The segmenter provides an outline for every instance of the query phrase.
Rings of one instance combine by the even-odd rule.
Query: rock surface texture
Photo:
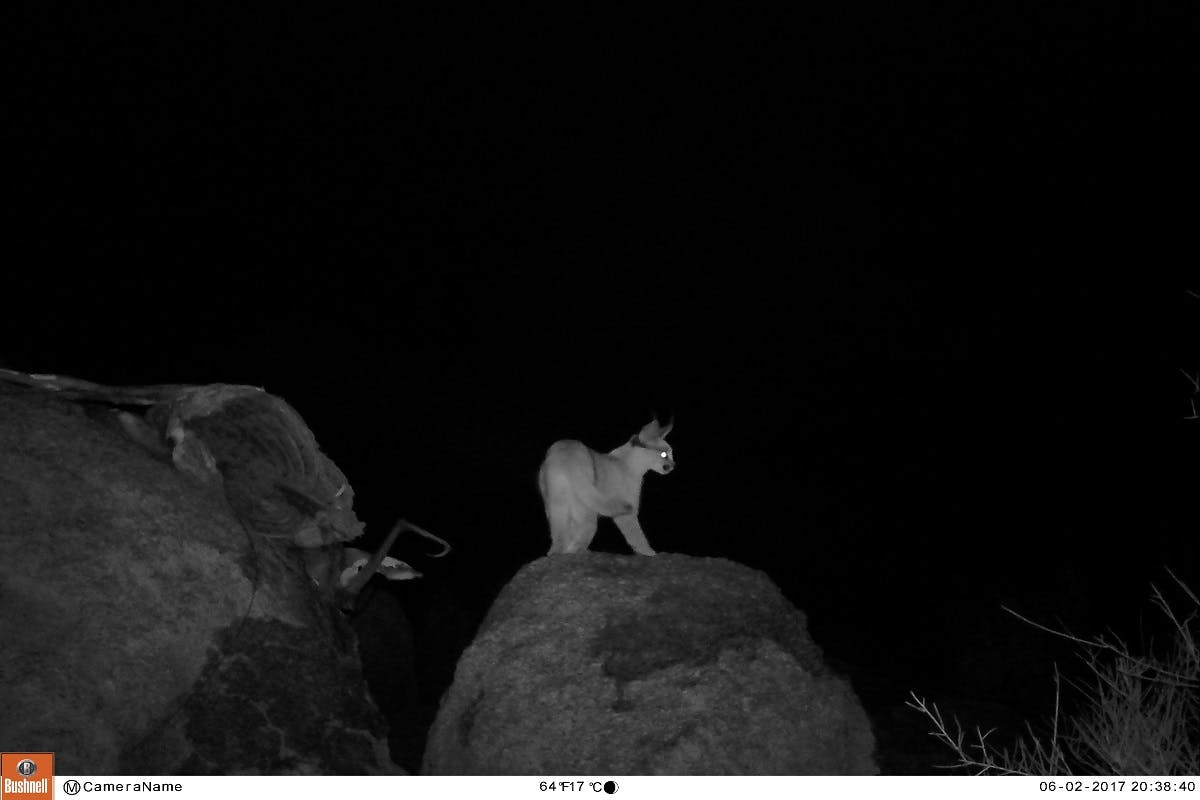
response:
[[[651,558],[589,553],[543,558],[524,567],[498,596],[472,645],[464,653],[429,735],[423,763],[424,774],[497,774],[564,775],[593,774],[744,775],[876,774],[870,722],[847,681],[828,670],[820,650],[807,635],[805,618],[763,573],[727,560],[665,554]]]
[[[320,599],[294,552],[255,538],[231,511],[220,483],[204,484],[125,434],[115,410],[65,401],[43,390],[0,387],[0,683],[0,742],[20,749],[56,751],[56,767],[65,774],[364,774],[397,772],[387,753],[387,726],[365,690],[352,633],[340,614]]]

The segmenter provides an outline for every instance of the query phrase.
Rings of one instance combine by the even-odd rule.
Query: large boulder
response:
[[[805,619],[763,573],[727,560],[664,554],[652,558],[589,553],[543,558],[524,567],[500,593],[471,646],[464,653],[429,735],[423,763],[424,774],[667,774],[671,775],[876,774],[869,720],[846,680],[832,673],[807,633]]]
[[[113,409],[67,402],[46,391],[0,385],[0,709],[0,743],[7,749],[55,751],[59,770],[66,774],[396,773],[387,751],[387,726],[365,689],[351,629],[315,589],[295,552],[258,537],[233,513],[220,483],[201,482],[129,435]]]

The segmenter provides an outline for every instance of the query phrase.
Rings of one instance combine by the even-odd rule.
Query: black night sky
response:
[[[354,486],[372,539],[402,515],[452,541],[453,556],[430,562],[416,539],[393,550],[427,575],[396,587],[410,607],[432,704],[497,590],[550,544],[534,477],[546,447],[560,437],[611,450],[658,412],[675,415],[676,472],[647,477],[641,521],[657,550],[732,559],[765,571],[808,616],[812,634],[875,712],[903,703],[909,689],[1042,714],[1059,648],[999,610],[1001,604],[1084,633],[1110,625],[1135,641],[1150,634],[1149,587],[1168,565],[1200,590],[1195,521],[1199,422],[1187,422],[1191,389],[1179,370],[1200,367],[1200,276],[1185,227],[1195,225],[1194,56],[1183,48],[1184,21],[1130,4],[1000,4],[987,11],[946,4],[763,17],[546,16],[443,19],[332,9],[317,17],[293,8],[114,11],[105,4],[26,18],[6,169],[12,226],[0,296],[0,358],[13,370],[67,374],[107,384],[227,382],[262,386],[292,403]],[[615,528],[603,523],[595,548],[626,552]]]

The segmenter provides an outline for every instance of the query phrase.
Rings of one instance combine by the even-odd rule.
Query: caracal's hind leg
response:
[[[580,552],[588,550],[597,530],[598,518],[593,512],[586,511],[578,522],[574,535],[572,547],[568,552]]]
[[[627,514],[622,516],[614,517],[613,520],[634,552],[641,555],[651,556],[656,554],[655,550],[650,546],[636,516],[631,514]]]
[[[569,538],[569,531],[572,524],[566,507],[548,505],[546,511],[550,529],[551,539],[551,547],[549,551],[551,555],[565,552],[565,545]]]
[[[595,534],[597,526],[597,516],[589,510],[578,503],[570,502],[549,510],[552,543],[549,554],[570,554],[587,550]]]
[[[576,525],[574,509],[575,504],[569,480],[559,472],[549,469],[549,457],[539,472],[539,488],[542,495],[551,538],[550,555],[568,552],[568,546],[572,539],[572,532]]]

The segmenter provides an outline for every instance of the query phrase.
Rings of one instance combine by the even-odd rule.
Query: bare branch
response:
[[[958,766],[979,774],[1096,775],[1194,775],[1200,771],[1200,690],[1200,650],[1194,625],[1200,617],[1200,600],[1170,569],[1166,571],[1195,607],[1186,614],[1176,612],[1159,586],[1151,584],[1151,599],[1174,628],[1170,653],[1161,659],[1152,654],[1136,656],[1114,631],[1087,638],[1037,623],[1008,608],[1004,610],[1036,629],[1083,647],[1078,655],[1086,667],[1089,680],[1082,682],[1061,674],[1055,664],[1055,707],[1046,738],[1026,723],[1026,734],[1016,740],[1012,748],[998,751],[988,743],[991,732],[975,728],[975,741],[965,745],[962,728],[955,719],[956,734],[950,730],[935,703],[931,708],[913,693],[909,706],[923,713],[933,724],[931,735],[958,754]],[[1083,701],[1069,716],[1061,716],[1061,686],[1064,681]]]

